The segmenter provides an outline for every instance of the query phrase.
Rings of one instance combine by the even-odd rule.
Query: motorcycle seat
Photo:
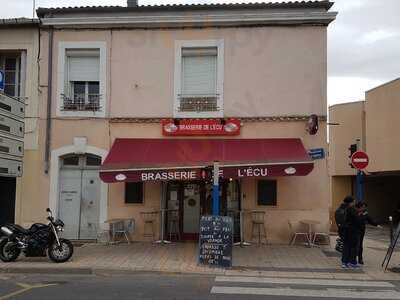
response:
[[[27,235],[31,232],[30,231],[17,224],[8,225],[11,227],[11,228],[23,234]]]

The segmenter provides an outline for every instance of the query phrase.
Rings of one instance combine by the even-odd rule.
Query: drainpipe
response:
[[[51,121],[52,99],[52,78],[53,56],[53,27],[49,27],[49,36],[48,47],[49,51],[48,58],[48,78],[47,101],[47,108],[46,129],[45,152],[45,173],[48,174],[49,172],[50,162],[49,164],[50,158],[51,132],[51,127],[52,123]]]

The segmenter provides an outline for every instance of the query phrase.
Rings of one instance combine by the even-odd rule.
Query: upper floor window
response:
[[[4,93],[10,96],[19,97],[21,94],[21,56],[18,54],[0,54],[0,70],[4,71],[5,78]]]
[[[91,49],[87,50],[79,49],[67,49],[66,54],[66,66],[67,64],[65,83],[66,81],[65,91],[68,93],[64,93],[63,98],[64,101],[63,106],[63,110],[94,111],[101,110],[100,103],[100,85],[99,80],[100,54],[98,49]]]
[[[58,87],[60,98],[57,108],[57,114],[63,116],[84,116],[105,117],[106,75],[106,42],[59,42],[59,53],[58,64],[59,68],[58,75]]]
[[[175,71],[175,93],[176,93],[174,117],[222,117],[223,115],[223,52],[223,41],[207,40],[205,41],[176,41],[177,49]]]

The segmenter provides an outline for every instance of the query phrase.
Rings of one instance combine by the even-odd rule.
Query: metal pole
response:
[[[363,201],[363,172],[360,170],[358,170],[356,179],[357,185],[357,192],[356,190],[357,196],[357,201],[359,202]]]
[[[219,215],[219,171],[219,163],[216,161],[215,160],[213,167],[213,191],[212,196],[213,194],[213,207],[212,211],[213,215]]]
[[[390,245],[392,245],[393,241],[393,231],[394,233],[393,226],[393,220],[392,216],[389,216],[389,220],[390,232]]]

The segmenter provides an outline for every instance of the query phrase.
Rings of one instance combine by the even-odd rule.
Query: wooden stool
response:
[[[257,239],[258,237],[258,245],[260,245],[263,237],[265,240],[266,245],[267,243],[267,238],[265,226],[265,211],[253,211],[252,213],[251,211],[252,219],[252,238],[256,237]]]
[[[144,226],[143,237],[151,237],[153,241],[155,240],[156,236],[155,232],[155,228],[154,228],[158,213],[159,212],[141,212],[140,215],[144,222]]]
[[[179,211],[177,210],[169,210],[168,213],[168,224],[169,236],[169,240],[172,241],[172,237],[179,241],[181,239],[179,227]]]

